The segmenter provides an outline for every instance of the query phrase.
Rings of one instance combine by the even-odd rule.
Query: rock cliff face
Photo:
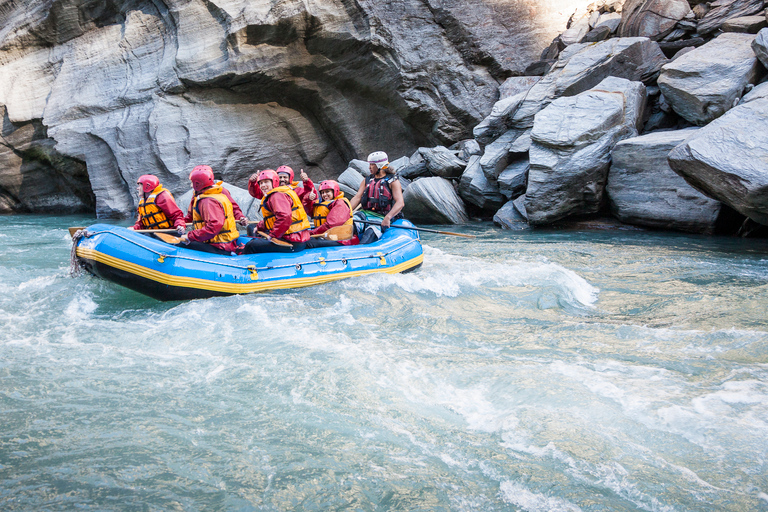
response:
[[[409,154],[417,147],[451,143],[471,136],[472,129],[490,112],[504,78],[521,73],[563,28],[579,0],[406,0],[388,3],[374,0],[96,0],[0,0],[0,105],[4,114],[0,156],[0,212],[95,209],[100,217],[127,215],[134,211],[133,185],[140,174],[154,173],[176,194],[188,188],[187,176],[194,164],[209,163],[223,180],[243,186],[253,170],[286,164],[307,169],[314,178],[336,177],[350,159],[382,148],[393,154]]]

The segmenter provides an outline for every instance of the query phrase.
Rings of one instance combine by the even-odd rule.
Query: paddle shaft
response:
[[[388,227],[395,228],[406,229],[447,235],[463,237],[472,238],[476,238],[476,235],[471,235],[452,232],[446,231],[435,230],[431,229],[412,226],[392,225]],[[354,222],[372,225],[381,226],[381,222],[362,220],[355,219]]]

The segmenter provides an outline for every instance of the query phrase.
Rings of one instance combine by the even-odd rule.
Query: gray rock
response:
[[[768,173],[765,166],[768,161],[768,99],[758,99],[736,107],[698,131],[691,137],[671,151],[669,158],[670,167],[695,188],[708,196],[721,201],[740,213],[763,225],[768,225]]]
[[[537,114],[531,136],[530,163],[525,204],[529,222],[533,225],[549,224],[571,215],[596,213],[601,207],[610,158],[610,152],[619,140],[637,135],[646,101],[645,87],[642,83],[609,76],[593,89],[572,97],[559,98]]]
[[[653,78],[667,60],[659,48],[658,44],[646,38],[617,38],[595,43],[571,45],[564,50],[552,70],[532,87],[512,117],[510,126],[517,128],[530,128],[533,124],[534,116],[556,98],[563,96],[573,96],[594,87],[606,77],[613,76],[636,81],[641,81]]]
[[[653,40],[659,40],[671,32],[679,21],[684,19],[691,10],[687,0],[627,0],[623,7],[621,23],[617,31],[621,37],[647,37]]]
[[[617,13],[613,12],[606,12],[601,14],[594,28],[608,27],[612,34],[616,32],[620,24],[622,18],[622,14]]]
[[[481,157],[477,156],[473,156],[470,160],[465,170],[460,179],[458,191],[459,195],[465,202],[470,203],[484,210],[494,211],[499,209],[506,202],[506,198],[500,193],[498,186],[489,182],[486,178],[479,163]]]
[[[768,82],[764,82],[754,87],[749,93],[744,95],[740,102],[740,104],[746,103],[752,101],[763,98],[768,98]]]
[[[626,139],[617,143],[612,152],[612,160],[606,188],[613,214],[623,223],[649,227],[697,233],[713,233],[722,203],[705,196],[691,187],[686,181],[669,167],[667,158],[670,151],[696,133],[697,127],[683,130],[664,131]]]
[[[596,42],[605,40],[609,38],[611,34],[610,28],[606,26],[603,26],[589,31],[582,39],[582,42],[587,43],[592,42]]]
[[[530,168],[530,163],[527,157],[512,163],[501,172],[497,179],[499,190],[506,198],[513,199],[525,193],[527,182],[528,173]]]
[[[752,43],[752,48],[755,54],[764,67],[768,67],[768,28],[760,30]],[[766,20],[768,20],[768,8],[766,11]]]
[[[728,19],[721,27],[722,32],[731,32],[757,34],[762,29],[768,26],[768,22],[762,13],[758,15],[747,16]]]
[[[705,35],[714,32],[718,29],[727,21],[732,18],[748,16],[761,12],[764,8],[764,4],[763,0],[716,0],[710,4],[710,9],[699,22],[697,28],[697,32],[701,35]]]
[[[525,205],[526,199],[526,195],[524,194],[517,198],[512,201],[514,207],[517,212],[528,222],[528,216],[527,211]]]
[[[483,151],[478,142],[474,139],[466,139],[451,146],[449,149],[457,151],[458,158],[466,162],[468,162],[470,158],[475,155],[481,155]]]
[[[365,179],[359,172],[354,169],[350,167],[345,170],[337,179],[337,181],[340,185],[344,185],[355,192],[359,189],[360,185]]]
[[[493,218],[494,225],[495,224],[503,229],[518,230],[523,230],[529,228],[527,221],[517,210],[514,205],[513,201],[509,201],[497,211]]]
[[[534,76],[539,77],[543,76],[548,73],[556,62],[556,59],[543,59],[534,62],[527,66],[524,72],[525,75],[530,76]]]
[[[364,178],[370,175],[370,164],[365,160],[352,159],[348,164],[348,169],[350,168],[359,173]]]
[[[522,92],[526,92],[540,80],[540,76],[514,76],[506,79],[499,87],[500,100],[517,95]]]
[[[585,16],[570,25],[572,26],[564,31],[560,36],[561,40],[566,46],[581,42],[584,37],[590,30],[589,20],[589,16]]]
[[[694,124],[703,125],[718,117],[736,104],[741,96],[747,84],[754,81],[759,68],[757,60],[751,47],[754,36],[746,34],[726,33],[702,46],[663,66],[657,83],[665,97],[679,115]]]
[[[498,176],[507,166],[509,161],[509,151],[514,142],[525,132],[522,130],[509,130],[492,143],[487,146],[480,160],[480,165],[486,177],[490,182],[495,184]]]
[[[357,191],[356,189],[353,189],[345,185],[340,183],[339,186],[340,190],[344,193],[347,198],[350,199],[356,195]]]
[[[525,99],[530,89],[525,89],[513,96],[508,97],[497,102],[494,106],[490,114],[479,124],[473,130],[473,134],[476,140],[482,145],[486,145],[497,139],[502,134],[509,130],[513,116]]]
[[[423,159],[415,163],[411,163],[405,167],[401,169],[398,173],[399,176],[408,179],[415,179],[421,177],[426,177],[431,176],[431,174],[427,167],[427,163]]]
[[[409,157],[404,156],[400,158],[390,162],[389,166],[393,173],[397,173],[401,170],[410,165],[410,161]]]
[[[426,163],[426,167],[432,175],[447,178],[459,178],[466,167],[467,163],[456,156],[456,152],[452,151],[442,146],[438,146],[433,148],[420,148],[419,150]]]
[[[405,217],[415,222],[420,222],[430,224],[459,224],[469,221],[464,205],[449,180],[439,177],[429,177],[414,181],[404,192],[404,198],[405,206],[403,212]]]

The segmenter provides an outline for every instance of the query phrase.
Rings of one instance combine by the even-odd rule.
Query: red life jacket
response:
[[[388,213],[394,204],[394,200],[391,188],[390,182],[397,178],[395,175],[387,175],[382,178],[376,178],[371,174],[366,180],[366,187],[361,201],[362,209],[384,214]]]

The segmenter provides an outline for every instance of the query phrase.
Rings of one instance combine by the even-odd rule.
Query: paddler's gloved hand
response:
[[[180,237],[180,243],[182,243],[186,245],[188,245],[190,242],[186,234]]]
[[[181,226],[176,228],[179,235],[180,236],[184,235],[186,232],[186,228]]]
[[[246,227],[248,226],[248,219],[245,217],[243,217],[237,221],[241,226]]]

